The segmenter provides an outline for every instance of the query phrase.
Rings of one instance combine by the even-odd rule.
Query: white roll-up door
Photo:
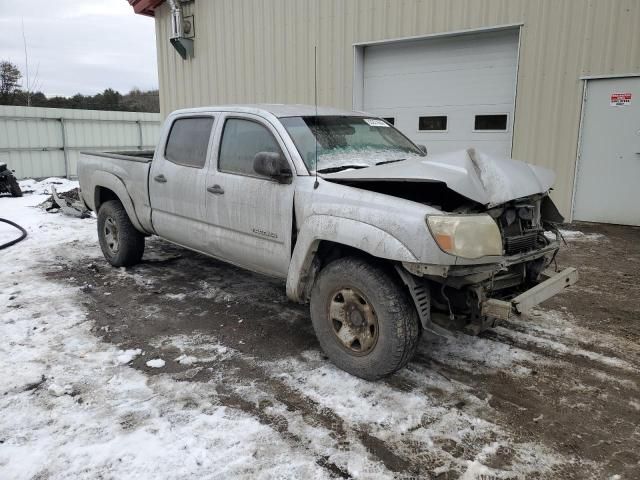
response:
[[[364,110],[388,119],[414,141],[427,146],[429,152],[436,153],[471,147],[503,156],[510,156],[511,150],[517,72],[519,29],[440,37],[414,41],[407,41],[364,47],[363,88]]]

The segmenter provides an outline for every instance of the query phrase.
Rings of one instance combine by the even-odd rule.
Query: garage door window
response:
[[[474,131],[507,131],[508,118],[507,114],[486,114],[482,115],[475,115]]]
[[[241,119],[228,119],[225,124],[219,154],[218,167],[220,171],[250,176],[260,176],[254,170],[253,165],[256,154],[260,152],[269,152],[283,154],[275,138],[266,127],[254,121]]]
[[[171,128],[165,149],[165,158],[173,163],[190,167],[203,168],[205,164],[207,151],[214,118],[210,117],[191,117],[189,118],[182,118],[175,120]]]
[[[447,130],[447,124],[448,120],[447,116],[420,116],[419,119],[419,123],[418,130],[421,131],[435,131],[435,132]]]
[[[395,118],[393,117],[383,117],[383,121],[384,120],[391,125],[395,125]]]

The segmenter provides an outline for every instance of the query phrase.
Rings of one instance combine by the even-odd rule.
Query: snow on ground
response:
[[[574,241],[579,242],[593,242],[602,241],[606,240],[606,236],[602,234],[598,233],[590,233],[586,234],[582,231],[574,230],[559,229],[559,232],[562,238],[563,239],[568,242]],[[556,236],[554,232],[545,232],[545,236],[550,239],[555,240]]]
[[[39,181],[31,179],[22,180],[19,182],[21,189],[25,194],[32,193],[35,195],[51,194],[52,192],[51,187],[54,186],[57,192],[60,193],[68,191],[78,187],[78,181],[70,180],[63,178],[51,177],[43,180]]]
[[[125,365],[139,353],[135,350],[124,352],[99,342],[92,333],[76,289],[47,281],[44,271],[63,268],[62,261],[95,259],[100,255],[95,237],[95,221],[48,214],[34,207],[45,199],[42,195],[27,195],[18,199],[2,198],[3,216],[17,221],[29,230],[29,238],[15,247],[4,251],[0,265],[0,304],[7,306],[0,311],[0,383],[0,440],[0,479],[45,478],[192,478],[199,476],[222,478],[271,478],[281,476],[301,478],[324,478],[328,476],[322,468],[280,438],[274,430],[244,412],[219,405],[213,388],[205,384],[180,383],[161,375],[149,377]]]
[[[499,326],[493,332],[508,342],[456,334],[446,337],[426,335],[418,349],[419,360],[384,382],[366,382],[336,369],[317,349],[272,362],[252,357],[226,345],[210,332],[170,335],[157,334],[144,345],[114,346],[101,342],[92,331],[81,289],[47,280],[46,272],[64,272],[68,262],[103,263],[95,234],[95,218],[82,220],[49,213],[35,207],[47,197],[40,193],[18,198],[1,198],[2,215],[26,226],[30,236],[22,243],[3,252],[0,268],[0,330],[0,372],[10,372],[0,376],[0,478],[228,478],[329,478],[336,473],[357,478],[393,478],[406,461],[435,466],[432,473],[476,480],[480,478],[552,478],[555,467],[576,461],[537,443],[514,439],[514,434],[496,422],[491,394],[482,394],[474,385],[446,376],[457,371],[473,376],[504,373],[526,382],[534,367],[562,362],[565,357],[585,357],[594,364],[630,372],[634,368],[627,358],[638,351],[616,354],[616,336],[594,336],[574,323],[566,312],[535,312],[535,321],[524,331]],[[125,269],[114,271],[114,278],[132,280],[139,288],[153,290],[172,274],[169,267],[153,277]],[[213,284],[203,281],[194,295],[219,303],[233,302],[235,295]],[[149,303],[139,306],[142,319],[157,316],[160,306]],[[181,302],[187,302],[191,293],[167,293],[161,298]],[[499,452],[511,452],[512,459],[500,469]],[[53,180],[27,184],[42,193]],[[212,378],[205,381],[185,381],[205,372]],[[176,363],[190,369],[176,374],[170,372]],[[629,387],[638,390],[633,380],[615,379]],[[640,402],[632,398],[628,405],[640,410]],[[544,356],[538,351],[550,351],[558,356]],[[65,181],[64,190],[78,185]],[[0,237],[10,231],[0,225]],[[594,375],[607,375],[594,368]],[[144,349],[165,352],[150,354]]]

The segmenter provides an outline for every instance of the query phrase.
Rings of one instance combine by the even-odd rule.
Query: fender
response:
[[[312,279],[312,263],[321,240],[326,240],[355,248],[379,258],[383,258],[400,262],[417,262],[417,258],[404,244],[387,232],[373,225],[352,219],[327,215],[312,215],[306,219],[301,228],[295,245],[287,275],[286,290],[288,298],[294,301],[303,303],[307,301],[306,295],[307,285]]]
[[[89,205],[97,214],[97,210],[96,191],[99,187],[106,188],[114,192],[123,205],[127,214],[135,228],[141,232],[146,233],[152,233],[145,230],[142,226],[139,220],[131,198],[124,183],[114,174],[102,171],[97,171],[92,174],[93,192],[93,197],[89,199],[94,205]]]

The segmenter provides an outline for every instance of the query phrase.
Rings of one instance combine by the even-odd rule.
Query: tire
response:
[[[122,204],[117,200],[109,200],[101,205],[99,209],[97,224],[99,242],[103,253],[107,261],[112,265],[116,267],[125,267],[137,264],[141,259],[144,253],[145,241],[144,235],[137,230],[131,222]]]
[[[311,293],[311,317],[316,335],[324,352],[335,365],[348,373],[367,380],[376,380],[391,374],[405,366],[415,353],[420,335],[420,329],[417,313],[407,294],[390,274],[381,268],[355,256],[336,260],[320,271]]]
[[[21,197],[23,196],[23,192],[22,192],[17,180],[15,177],[11,176],[8,180],[10,194],[14,197]]]

